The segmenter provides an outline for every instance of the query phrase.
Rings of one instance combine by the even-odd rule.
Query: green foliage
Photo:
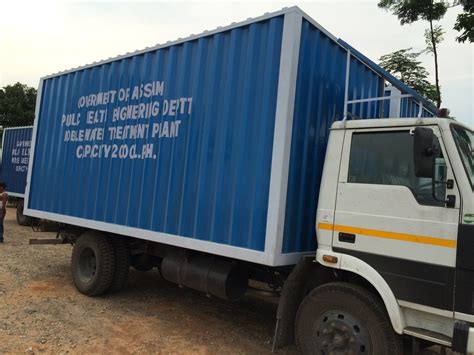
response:
[[[470,43],[474,42],[474,0],[461,0],[460,2],[463,6],[464,12],[458,15],[455,25],[454,24],[454,29],[462,33],[455,39],[459,42],[464,43],[467,39]]]
[[[474,0],[453,0],[452,2],[441,0],[379,0],[378,6],[382,8],[390,11],[398,17],[402,25],[412,23],[421,19],[432,22],[440,20],[445,14],[450,7],[454,7],[460,5],[463,7],[463,12],[459,15],[453,28],[461,34],[455,39],[459,42],[464,43],[465,41],[474,42]]]
[[[415,22],[419,20],[436,21],[441,19],[447,11],[449,4],[447,1],[439,0],[380,0],[378,4],[379,7],[393,12],[399,19],[402,25]]]
[[[445,32],[442,28],[442,27],[438,25],[433,27],[433,31],[432,33],[430,29],[425,29],[425,32],[424,37],[425,35],[426,51],[427,53],[434,54],[434,51],[433,40],[435,44],[436,45],[440,44],[443,40],[444,38],[443,36]]]
[[[0,89],[0,126],[7,127],[11,127],[32,125],[34,120],[35,113],[36,93],[37,95],[36,89],[20,83],[6,86]]]
[[[429,74],[418,59],[422,52],[415,52],[410,48],[406,48],[381,56],[379,60],[379,65],[403,82],[417,91],[431,101],[436,102],[437,98],[437,93],[436,86],[432,84],[428,81],[428,76]]]
[[[429,29],[425,31],[425,37],[427,45],[426,51],[432,53],[434,58],[435,80],[435,86],[437,94],[436,102],[438,109],[441,105],[441,93],[439,81],[438,55],[437,46],[443,39],[443,31],[440,26],[434,26],[433,22],[442,19],[450,6],[449,2],[442,0],[380,0],[378,6],[390,11],[398,17],[402,25],[412,23],[421,19],[429,22]]]

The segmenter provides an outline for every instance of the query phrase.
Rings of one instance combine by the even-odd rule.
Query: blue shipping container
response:
[[[372,62],[348,51],[338,40],[298,8],[294,7],[181,40],[46,77],[40,82],[33,142],[33,155],[28,187],[25,214],[110,232],[164,243],[273,266],[293,264],[305,253],[315,250],[315,213],[330,123],[343,118],[346,99],[357,99],[384,95],[385,76],[371,68]],[[357,115],[369,118],[379,116],[384,104],[365,102],[352,106]],[[392,78],[391,85],[402,84]]]
[[[0,181],[5,182],[7,186],[6,190],[10,196],[19,197],[24,197],[27,177],[27,173],[29,162],[30,150],[33,126],[21,127],[5,128],[3,131],[1,164],[0,171]]]

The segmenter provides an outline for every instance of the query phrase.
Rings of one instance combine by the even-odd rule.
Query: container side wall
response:
[[[283,245],[282,253],[294,253],[316,250],[315,222],[320,181],[323,167],[330,126],[334,121],[343,119],[345,79],[347,52],[308,22],[303,20],[296,95],[290,164]],[[353,58],[351,64],[349,83],[349,100],[354,99],[380,96],[384,91],[381,78],[361,63]],[[370,118],[377,117],[382,105],[370,103],[349,107],[349,111],[360,117]]]
[[[283,253],[307,251],[315,249],[315,235],[314,226],[320,178],[324,161],[325,151],[330,127],[333,121],[341,119],[343,115],[346,54],[343,49],[307,21],[303,20],[297,81],[289,176],[283,245],[282,249]]]
[[[0,181],[5,182],[7,186],[6,191],[13,196],[23,196],[25,191],[28,166],[32,133],[32,127],[20,127],[22,128],[4,129],[2,156],[2,162],[0,170]]]
[[[418,102],[412,98],[403,98],[401,101],[401,112],[400,116],[403,117],[418,117],[419,113],[419,109],[420,107]],[[422,113],[421,117],[433,117],[434,115],[430,112],[425,109]]]
[[[384,82],[382,78],[365,65],[364,65],[357,59],[351,56],[349,83],[349,100],[353,100],[371,98],[380,97],[384,95]],[[356,119],[360,118],[364,119],[371,118],[378,118],[380,115],[383,103],[379,101],[373,101],[375,102],[350,104],[348,106],[348,112],[351,117]]]
[[[410,97],[399,99],[400,107],[400,116],[398,117],[405,118],[409,118],[418,117],[419,113],[420,105],[418,101]],[[383,103],[383,110],[381,118],[390,118],[390,109],[391,101],[386,99]],[[421,117],[434,117],[433,113],[429,111],[424,107],[422,111]],[[385,91],[384,94],[386,96],[390,96],[390,91]]]
[[[44,80],[28,206],[34,210],[174,235],[260,251],[264,250],[274,126],[283,21],[283,15],[190,41]],[[97,93],[104,93],[99,104]]]

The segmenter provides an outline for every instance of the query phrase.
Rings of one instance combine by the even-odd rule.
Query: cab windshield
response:
[[[454,140],[461,158],[463,164],[467,174],[470,181],[471,187],[474,191],[474,133],[466,128],[456,125],[451,125],[452,129]]]

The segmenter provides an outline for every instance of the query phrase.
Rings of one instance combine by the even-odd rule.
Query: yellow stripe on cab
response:
[[[369,237],[373,237],[396,240],[424,244],[433,245],[443,247],[452,248],[456,248],[456,240],[446,239],[436,237],[416,235],[412,234],[393,232],[371,229],[333,224],[323,223],[319,223],[318,226],[319,229],[353,234],[358,235],[363,235]]]

